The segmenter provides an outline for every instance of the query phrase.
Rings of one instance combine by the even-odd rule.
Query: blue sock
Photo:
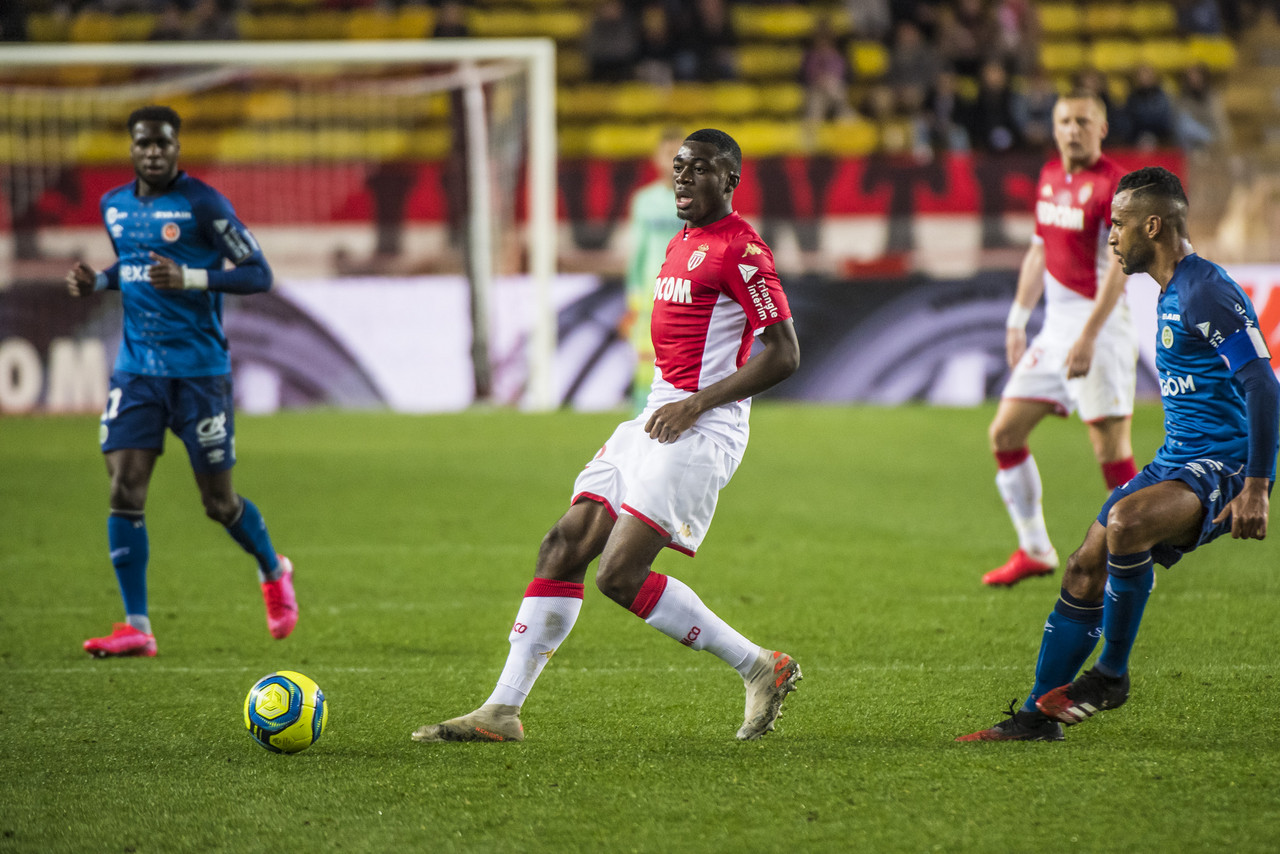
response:
[[[1045,623],[1043,639],[1036,667],[1035,682],[1031,693],[1022,706],[1024,711],[1035,710],[1035,700],[1043,694],[1073,680],[1095,647],[1101,632],[1103,602],[1078,599],[1063,589],[1055,606]]]
[[[247,552],[258,560],[260,579],[264,581],[274,580],[279,577],[279,562],[264,521],[260,512],[253,503],[246,498],[241,497],[242,509],[238,518],[226,528],[231,537]]]
[[[1103,619],[1104,646],[1095,666],[1104,674],[1114,677],[1122,675],[1127,671],[1130,654],[1154,580],[1154,567],[1150,550],[1127,555],[1108,554],[1108,578]]]
[[[145,524],[144,512],[138,511],[113,511],[109,515],[107,527],[110,558],[118,580],[126,616],[144,617],[148,615],[146,576],[149,557],[149,539]]]

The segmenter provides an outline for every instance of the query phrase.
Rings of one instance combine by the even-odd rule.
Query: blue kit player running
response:
[[[1126,274],[1148,272],[1160,286],[1156,361],[1164,410],[1165,441],[1152,462],[1127,483],[1113,490],[1078,550],[1069,559],[1060,598],[1046,621],[1032,692],[1019,710],[1010,705],[1009,718],[993,727],[960,737],[958,741],[1062,741],[1062,727],[1124,704],[1130,694],[1129,657],[1153,583],[1155,562],[1171,567],[1184,554],[1226,533],[1236,538],[1263,539],[1267,532],[1270,490],[1274,479],[1280,423],[1280,390],[1252,303],[1224,270],[1192,253],[1186,230],[1187,199],[1177,176],[1160,167],[1148,167],[1123,176],[1113,200],[1109,242]],[[1105,640],[1095,666],[1076,678],[1101,635]]]
[[[168,429],[185,444],[207,516],[223,525],[235,541],[257,560],[270,633],[276,638],[286,638],[298,620],[290,560],[276,553],[258,507],[233,491],[231,469],[235,462],[232,393],[228,344],[222,328],[222,293],[262,293],[270,288],[273,275],[260,249],[224,195],[178,169],[180,117],[169,107],[151,106],[134,111],[127,121],[136,180],[103,195],[100,206],[118,261],[100,273],[79,261],[65,277],[71,294],[79,298],[104,289],[121,291],[124,332],[100,426],[100,441],[110,479],[109,549],[122,594],[127,622],[116,624],[111,635],[84,641],[84,650],[95,656],[154,656],[157,649],[148,614],[146,582],[149,547],[144,511],[150,479]]]

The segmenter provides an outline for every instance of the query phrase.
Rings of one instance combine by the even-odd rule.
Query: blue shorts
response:
[[[1183,482],[1195,493],[1205,510],[1198,539],[1193,543],[1182,547],[1160,542],[1151,549],[1155,561],[1166,567],[1172,566],[1185,554],[1231,531],[1231,519],[1215,524],[1214,520],[1227,504],[1244,488],[1244,464],[1233,460],[1197,459],[1182,466],[1172,466],[1151,462],[1129,481],[1113,490],[1097,517],[1100,524],[1106,526],[1109,512],[1113,505],[1121,499],[1142,489],[1161,482],[1175,480]]]
[[[233,396],[230,374],[211,376],[177,378],[152,376],[116,371],[111,375],[106,407],[101,419],[100,442],[103,453],[123,449],[150,449],[162,453],[166,429],[171,430],[184,442],[193,470],[199,473],[212,473],[230,469],[235,463]]]

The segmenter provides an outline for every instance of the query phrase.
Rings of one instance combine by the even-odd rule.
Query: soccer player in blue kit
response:
[[[991,728],[959,737],[957,741],[1063,740],[1062,724],[1074,724],[1125,703],[1130,691],[1129,657],[1154,579],[1154,562],[1170,567],[1186,553],[1228,532],[1235,538],[1263,539],[1267,532],[1270,490],[1274,480],[1280,424],[1280,390],[1251,300],[1221,268],[1193,253],[1186,230],[1187,199],[1177,176],[1161,167],[1147,167],[1123,176],[1113,199],[1109,243],[1127,275],[1146,271],[1160,286],[1156,364],[1164,409],[1165,442],[1147,467],[1111,493],[1079,548],[1069,559],[1061,594],[1046,623],[1031,693],[1019,710],[1010,703],[1009,717]],[[1093,668],[1076,677],[1101,636],[1106,640]]]
[[[259,509],[233,490],[231,469],[235,462],[233,401],[228,344],[222,328],[222,293],[264,293],[272,284],[272,273],[260,248],[223,194],[178,169],[180,116],[169,107],[149,106],[133,111],[127,122],[136,180],[105,193],[99,205],[118,260],[101,273],[79,261],[65,277],[71,294],[79,298],[100,290],[120,290],[123,308],[123,335],[100,427],[100,442],[110,479],[108,541],[127,620],[116,624],[111,635],[85,640],[83,648],[93,656],[156,656],[157,646],[148,615],[146,576],[150,548],[144,514],[149,483],[168,428],[185,444],[206,515],[224,526],[233,539],[257,561],[270,634],[284,639],[296,625],[298,610],[292,582],[293,567],[289,559],[276,553]]]

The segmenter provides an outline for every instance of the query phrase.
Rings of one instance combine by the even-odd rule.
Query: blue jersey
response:
[[[104,272],[106,287],[121,290],[124,315],[123,338],[115,366],[118,371],[161,377],[193,377],[230,373],[230,360],[222,323],[222,292],[253,293],[270,288],[271,272],[256,241],[237,217],[228,199],[205,183],[180,172],[163,195],[138,197],[137,180],[105,193],[99,207],[117,256],[117,263]],[[169,258],[185,268],[208,270],[208,289],[156,290],[150,283],[148,269],[153,263],[150,252]],[[224,271],[224,258],[237,267]]]
[[[1259,331],[1254,307],[1238,285],[1218,266],[1192,253],[1181,260],[1157,304],[1158,322],[1156,364],[1165,415],[1165,442],[1155,456],[1155,462],[1176,467],[1204,458],[1245,463],[1248,457],[1248,425],[1244,392],[1234,375],[1242,366],[1258,358],[1269,358],[1266,344]]]

